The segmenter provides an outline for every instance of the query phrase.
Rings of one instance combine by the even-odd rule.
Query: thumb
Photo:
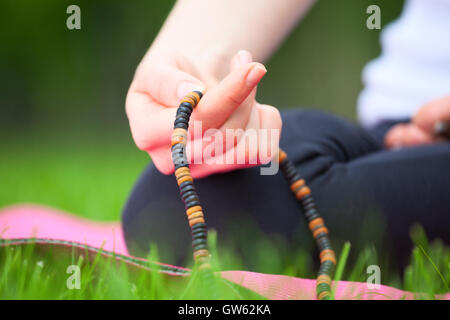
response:
[[[193,90],[204,91],[205,85],[199,79],[188,73],[171,66],[163,65],[154,65],[141,73],[144,88],[143,89],[149,93],[151,97],[161,104],[168,107],[176,107],[184,96]]]

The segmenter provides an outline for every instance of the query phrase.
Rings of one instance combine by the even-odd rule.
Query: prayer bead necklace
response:
[[[198,268],[205,280],[209,282],[213,279],[207,240],[207,228],[204,215],[198,195],[195,189],[186,154],[186,148],[189,120],[192,112],[199,102],[203,94],[199,91],[192,91],[182,99],[177,110],[171,142],[172,159],[175,169],[175,175],[179,188],[181,197],[184,203],[192,237],[193,255]],[[322,300],[331,298],[331,279],[336,263],[335,255],[330,242],[327,229],[317,209],[310,189],[298,173],[293,163],[288,159],[286,153],[279,148],[278,159],[282,173],[290,184],[290,188],[301,205],[305,216],[320,253],[320,265],[316,282],[316,288],[317,298]]]

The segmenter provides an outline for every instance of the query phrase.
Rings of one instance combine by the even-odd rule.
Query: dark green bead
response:
[[[203,93],[200,91],[196,90],[192,91],[196,93],[199,95],[200,99],[203,97]]]
[[[190,208],[201,204],[200,203],[198,200],[193,200],[195,201],[192,201],[185,203],[185,208],[186,210]]]

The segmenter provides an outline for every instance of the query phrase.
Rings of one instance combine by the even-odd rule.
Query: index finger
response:
[[[267,71],[263,65],[259,63],[249,63],[237,69],[232,72],[216,86],[207,91],[192,114],[193,120],[202,121],[203,128],[219,128],[230,116],[245,100],[251,93],[256,86]]]

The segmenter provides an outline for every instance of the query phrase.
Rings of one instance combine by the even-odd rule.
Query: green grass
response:
[[[93,258],[89,258],[84,254],[54,254],[53,252],[40,250],[33,244],[25,246],[15,246],[3,247],[0,251],[0,300],[13,299],[166,299],[204,299],[210,296],[210,292],[203,287],[198,271],[194,270],[191,277],[169,277],[159,272],[157,266],[152,265],[152,271],[145,269],[132,269],[123,262],[117,262],[111,258],[108,259],[98,254]],[[216,277],[214,281],[221,298],[230,299],[261,299],[258,295],[245,289]],[[69,287],[73,283],[73,270],[68,270],[68,266],[79,266],[79,288]],[[152,261],[158,261],[157,249],[147,258]]]
[[[188,265],[193,269],[191,277],[168,277],[158,272],[158,266],[151,265],[152,270],[131,268],[123,262],[117,262],[111,258],[106,258],[99,254],[89,258],[87,254],[80,253],[44,250],[32,244],[24,246],[8,246],[0,248],[0,299],[141,299],[200,299],[211,298],[211,292],[204,287],[199,274],[193,265]],[[450,279],[447,272],[443,272],[446,265],[450,260],[450,251],[441,244],[437,242],[430,245],[430,250],[425,254],[417,246],[413,254],[411,264],[407,269],[401,288],[414,292],[426,293],[419,298],[434,299],[435,294],[447,292]],[[215,277],[215,295],[221,299],[263,299],[259,295],[236,285]],[[349,254],[350,245],[345,245],[341,253],[335,277],[336,281],[351,279],[346,274],[354,275],[357,270],[358,263],[354,266],[347,266],[345,256]],[[78,266],[80,270],[80,284],[79,289],[70,289],[67,284],[72,274],[67,272],[67,268],[72,265]],[[220,253],[210,240],[213,254],[213,267],[216,271],[220,264]],[[158,261],[158,249],[153,246],[148,261]],[[310,268],[310,265],[300,265],[299,268]],[[357,276],[367,277],[364,271]],[[384,283],[383,284],[395,285],[395,283]],[[293,255],[298,256],[298,252]]]
[[[0,206],[21,202],[39,203],[62,209],[88,218],[100,220],[118,220],[125,200],[134,182],[149,160],[146,154],[136,149],[127,134],[87,130],[75,131],[67,130],[52,131],[10,136],[0,134],[1,140],[0,175],[2,183],[0,189]],[[192,299],[203,298],[208,294],[203,290],[194,269],[192,277],[171,281],[160,273],[144,270],[132,271],[123,264],[98,256],[94,259],[88,259],[82,255],[62,255],[49,251],[38,251],[32,246],[22,247],[4,247],[0,249],[0,299]],[[450,281],[450,249],[438,241],[429,243],[423,230],[418,225],[411,230],[411,239],[415,245],[409,265],[402,276],[395,271],[382,270],[381,283],[414,292],[422,292],[433,298],[434,294],[448,292]],[[291,251],[282,249],[284,240],[275,237],[259,243],[250,254],[261,272],[282,274],[307,278],[311,278],[315,275],[313,251],[308,248]],[[370,245],[357,252],[347,244],[337,250],[338,263],[335,280],[366,281],[367,277],[366,269],[368,265],[379,263],[384,257]],[[233,247],[217,243],[217,236],[213,231],[209,237],[215,270],[244,270],[242,257],[237,255]],[[220,297],[231,299],[252,299],[261,297],[246,290],[217,279]],[[81,290],[69,290],[65,284],[70,275],[66,273],[67,265],[80,265],[81,275]],[[149,258],[153,261],[158,261],[157,249],[153,249]]]
[[[88,218],[100,220],[119,220],[121,211],[125,201],[134,183],[143,169],[150,160],[149,156],[136,148],[128,132],[118,133],[110,130],[106,133],[99,129],[95,131],[91,129],[87,131],[82,129],[60,128],[56,129],[42,128],[36,128],[25,134],[17,135],[13,137],[0,134],[0,145],[1,149],[0,164],[0,206],[21,202],[39,203],[68,211]]]

